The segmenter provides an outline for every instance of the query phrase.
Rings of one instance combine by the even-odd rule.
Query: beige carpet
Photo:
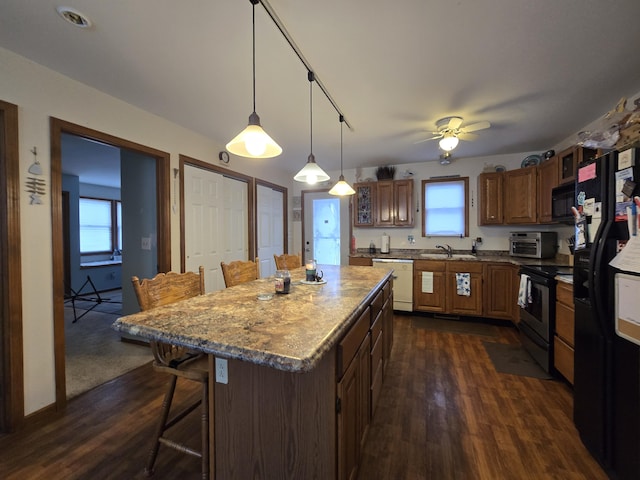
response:
[[[152,355],[149,347],[120,341],[120,335],[110,327],[120,315],[121,305],[117,303],[118,294],[100,294],[110,300],[99,304],[91,311],[79,318],[86,310],[78,307],[90,308],[91,302],[76,302],[76,315],[77,321],[73,324],[74,314],[69,301],[65,306],[66,375],[67,398],[71,398],[117,377],[152,360]]]

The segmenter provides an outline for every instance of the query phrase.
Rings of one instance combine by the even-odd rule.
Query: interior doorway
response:
[[[330,195],[326,189],[321,191],[302,191],[303,251],[304,260],[315,259],[319,264],[336,265],[347,265],[349,252],[349,197],[342,197]]]
[[[63,135],[68,134],[80,137],[117,148],[127,155],[148,157],[153,162],[155,171],[155,200],[153,220],[156,225],[156,254],[153,261],[154,270],[163,272],[171,270],[170,217],[170,159],[168,153],[61,120],[51,117],[51,191],[52,213],[53,288],[54,310],[55,376],[56,386],[56,409],[63,409],[66,403],[65,334],[64,309],[64,256],[63,205],[62,145]],[[141,190],[146,187],[140,184]]]

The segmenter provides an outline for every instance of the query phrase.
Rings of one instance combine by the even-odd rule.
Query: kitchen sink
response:
[[[467,254],[453,254],[452,257],[448,257],[446,253],[423,253],[419,255],[424,258],[434,259],[441,260],[474,260],[477,258],[475,255]]]

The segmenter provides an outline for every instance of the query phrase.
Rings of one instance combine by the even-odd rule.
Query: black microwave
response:
[[[575,184],[572,182],[556,187],[552,189],[552,218],[553,220],[561,223],[574,224],[575,220],[571,209],[575,204]]]

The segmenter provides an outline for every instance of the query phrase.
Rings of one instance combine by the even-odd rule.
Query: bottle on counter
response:
[[[374,254],[376,253],[376,249],[375,245],[373,241],[371,241],[370,244],[369,248],[369,252],[370,254]]]

